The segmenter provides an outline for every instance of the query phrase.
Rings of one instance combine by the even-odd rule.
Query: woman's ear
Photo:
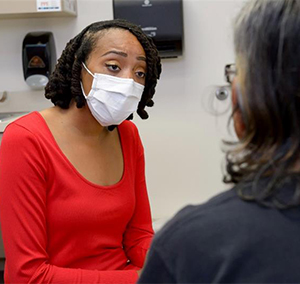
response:
[[[239,93],[237,85],[238,83],[237,79],[234,79],[233,83],[232,84],[232,108],[234,111],[233,117],[234,125],[235,130],[238,137],[241,140],[245,133],[245,125],[243,120],[242,115],[241,109],[239,103],[238,96],[239,96],[243,95]]]

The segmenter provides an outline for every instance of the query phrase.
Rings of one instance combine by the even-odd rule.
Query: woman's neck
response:
[[[72,102],[67,110],[56,106],[54,107],[55,111],[59,113],[61,117],[61,123],[66,127],[67,127],[76,133],[87,136],[91,137],[95,137],[99,138],[99,136],[106,135],[108,132],[107,128],[102,126],[98,122],[93,116],[90,111],[87,105],[81,108],[77,108],[76,103]]]

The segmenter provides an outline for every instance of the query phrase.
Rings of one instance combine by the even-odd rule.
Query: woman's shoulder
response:
[[[136,126],[132,121],[126,120],[122,122],[118,127],[120,129],[125,132],[129,132],[133,134],[138,133],[138,130]]]
[[[251,228],[259,226],[263,227],[268,221],[268,215],[274,215],[273,212],[266,213],[267,209],[254,202],[247,202],[241,199],[234,188],[217,195],[205,203],[198,205],[190,205],[185,207],[176,214],[166,225],[162,230],[158,232],[156,242],[158,246],[167,246],[171,243],[178,245],[183,242],[188,244],[192,243],[196,240],[209,245],[216,236],[226,242],[226,239],[234,238],[238,235],[245,234],[251,230]],[[270,211],[275,211],[271,209]]]
[[[135,124],[131,121],[126,120],[119,125],[118,128],[121,139],[123,145],[126,145],[130,150],[131,148],[132,153],[137,153],[137,155],[141,154],[144,150],[142,142],[140,138],[139,132]]]
[[[136,141],[136,140],[140,140],[140,137],[138,129],[136,125],[131,121],[125,120],[125,121],[121,123],[118,127],[118,129],[122,137],[126,138],[127,141],[131,140]]]
[[[15,131],[19,130],[24,129],[30,132],[34,132],[39,129],[40,130],[43,125],[44,124],[40,114],[36,111],[35,111],[20,117],[12,122],[6,127],[5,132],[7,132],[13,129]]]
[[[3,134],[1,141],[1,156],[4,152],[10,155],[19,155],[21,152],[29,154],[33,157],[33,153],[36,153],[36,149],[41,154],[41,141],[40,137],[45,137],[45,129],[42,124],[43,121],[41,119],[38,112],[34,112],[23,116],[14,121],[7,126]]]
[[[235,208],[240,201],[233,189],[221,193],[215,196],[208,201],[202,204],[196,205],[188,205],[175,214],[175,215],[164,227],[157,235],[173,235],[176,233],[181,232],[188,229],[190,230],[197,229],[197,227],[205,226],[205,223],[209,223],[213,221],[217,215],[219,215],[221,211],[228,212],[229,207],[231,213],[233,208]]]
[[[253,271],[249,267],[259,271],[257,265],[261,263],[280,268],[283,264],[278,256],[283,252],[287,254],[281,258],[285,261],[293,260],[287,265],[294,265],[294,259],[300,253],[292,248],[298,248],[300,242],[298,236],[300,232],[299,224],[300,212],[298,207],[294,212],[284,212],[280,210],[259,205],[257,202],[246,202],[239,197],[235,188],[234,188],[213,198],[204,204],[185,207],[161,230],[157,233],[152,244],[153,251],[168,265],[168,269],[175,275],[179,271],[184,271],[185,275],[191,275],[192,280],[185,282],[194,283],[199,278],[205,283],[212,283],[217,274],[223,280],[233,279],[237,280],[243,273],[239,273],[239,269],[244,272],[247,277],[253,276]],[[246,261],[241,261],[241,255],[246,255]],[[282,250],[282,246],[290,249]],[[234,267],[238,267],[237,271]]]
[[[43,122],[42,118],[38,112],[32,112],[30,113],[25,115],[15,120],[9,124],[8,125],[5,129],[2,139],[1,144],[5,143],[8,141],[13,141],[17,143],[21,143],[24,144],[29,139],[35,139],[40,135],[44,135],[45,131],[44,123]]]

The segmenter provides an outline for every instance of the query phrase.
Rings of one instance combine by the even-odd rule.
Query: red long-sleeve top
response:
[[[5,269],[5,283],[135,283],[138,277],[137,272],[142,266],[153,235],[148,197],[145,184],[143,147],[136,128],[132,122],[125,121],[118,128],[122,147],[124,163],[124,171],[122,179],[116,184],[111,186],[99,186],[88,181],[77,171],[59,148],[42,116],[36,111],[10,124],[6,129],[1,143],[0,156],[0,216],[6,260]]]

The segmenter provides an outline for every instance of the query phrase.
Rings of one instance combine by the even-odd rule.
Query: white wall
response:
[[[207,99],[207,87],[216,84],[223,84],[223,70],[225,64],[234,62],[232,39],[232,24],[235,15],[244,1],[240,0],[184,0],[184,56],[178,59],[163,60],[163,73],[157,89],[154,109],[149,109],[150,119],[142,121],[136,116],[135,121],[139,128],[144,143],[146,154],[148,187],[154,218],[170,217],[183,206],[190,203],[200,203],[224,189],[222,182],[221,163],[223,156],[220,149],[220,140],[224,135],[227,116],[217,119],[203,109],[203,98]],[[22,40],[28,31],[53,31],[56,42],[57,52],[59,56],[67,41],[74,36],[82,29],[91,22],[108,19],[112,19],[112,0],[78,0],[78,18],[13,19],[5,20],[0,20],[0,92],[4,90],[12,92],[29,90],[23,79],[21,55]],[[24,95],[24,104],[30,102],[34,97]],[[14,99],[12,105],[4,111],[13,111]],[[223,104],[218,103],[221,109]]]

